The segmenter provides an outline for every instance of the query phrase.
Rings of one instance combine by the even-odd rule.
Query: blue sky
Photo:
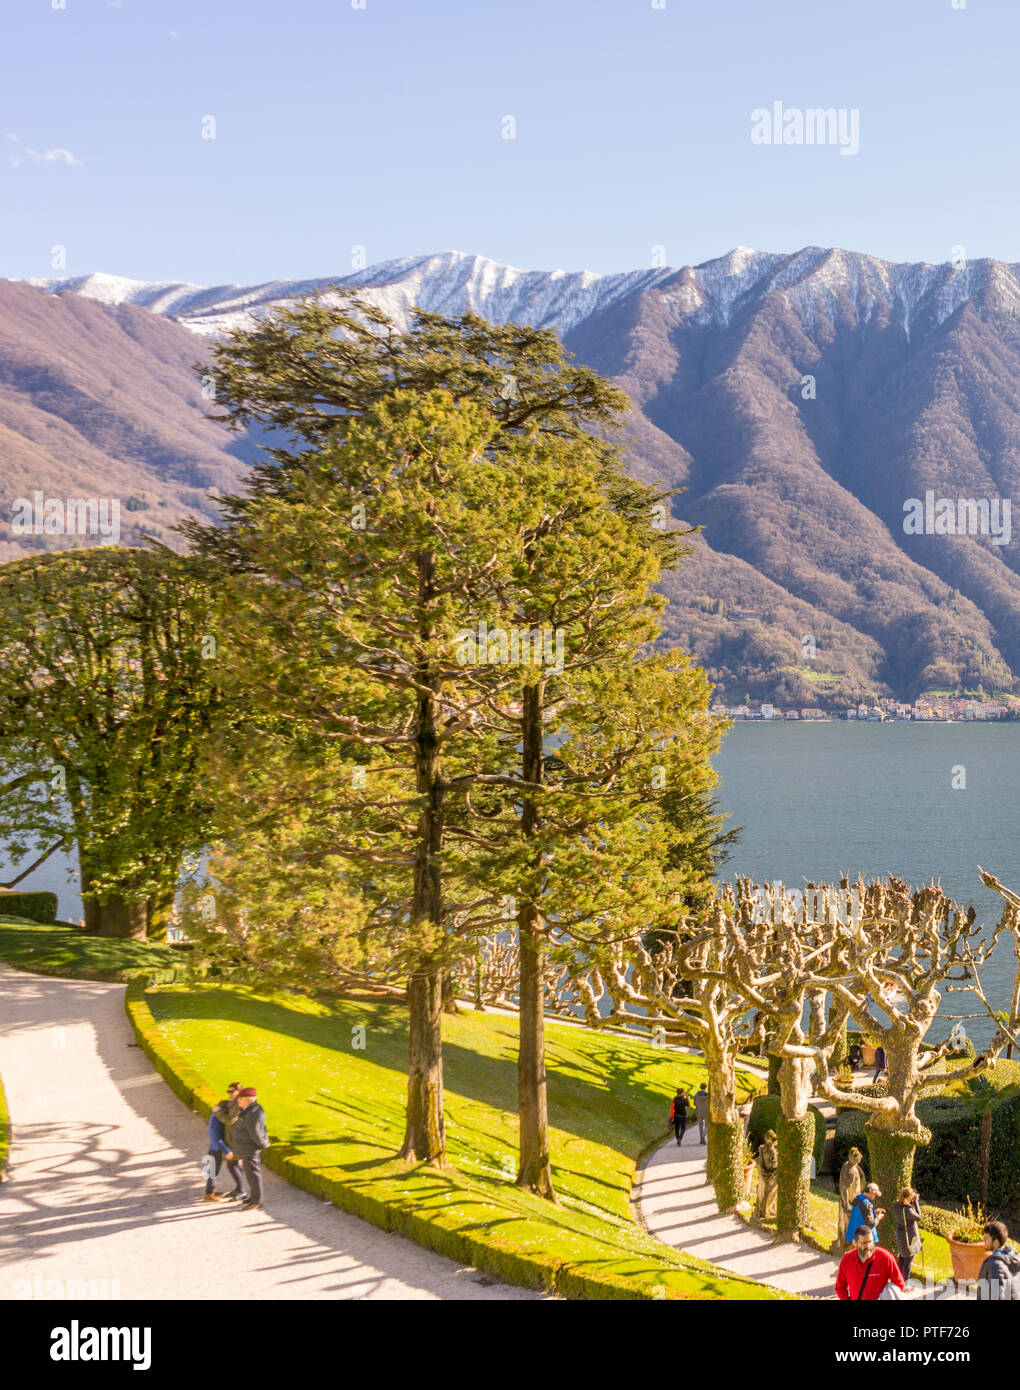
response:
[[[1020,142],[1016,73],[1020,7],[1012,1],[944,0],[375,0],[198,0],[63,0],[7,0],[0,18],[0,276],[50,275],[52,246],[66,247],[66,275],[101,270],[135,277],[217,283],[351,273],[356,246],[369,262],[455,248],[533,269],[624,270],[649,265],[660,246],[669,265],[694,264],[740,245],[776,251],[835,244],[897,260],[947,261],[955,253],[1020,261],[1016,190]],[[845,157],[837,147],[753,145],[751,112],[779,100],[788,108],[856,108],[860,114],[860,153]],[[215,117],[215,139],[201,138],[206,116]],[[516,121],[516,139],[503,139],[506,115]]]

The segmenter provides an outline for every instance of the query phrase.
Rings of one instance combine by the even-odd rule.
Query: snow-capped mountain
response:
[[[632,401],[626,436],[632,471],[677,489],[676,516],[703,529],[676,575],[665,578],[667,635],[695,653],[725,692],[804,706],[891,690],[906,697],[925,689],[1020,690],[1020,534],[906,532],[904,510],[926,498],[973,499],[973,516],[1020,495],[1020,266],[990,260],[905,265],[839,249],[810,247],[785,255],[740,247],[702,265],[608,273],[527,271],[457,252],[389,261],[342,277],[209,287],[98,275],[0,286],[0,485],[10,498],[65,487],[122,496],[135,529],[173,539],[172,524],[189,511],[217,515],[209,492],[233,490],[252,456],[254,440],[227,435],[209,419],[191,363],[207,354],[215,338],[309,292],[358,289],[403,325],[412,307],[555,328],[578,359],[618,382]],[[0,532],[0,558],[20,545]]]
[[[408,257],[383,263],[346,276],[270,282],[254,286],[228,285],[208,288],[185,283],[137,281],[100,273],[69,279],[37,279],[26,282],[52,292],[68,290],[110,305],[129,302],[174,319],[197,333],[219,335],[245,322],[260,311],[316,291],[326,294],[333,289],[368,289],[368,297],[402,324],[415,304],[434,312],[449,314],[476,312],[495,321],[517,321],[539,326],[553,325],[563,332],[617,300],[669,279],[675,272],[666,268],[602,276],[587,272],[534,272],[517,269],[479,256],[448,252],[432,256]]]
[[[702,327],[727,325],[736,312],[779,291],[805,316],[832,315],[836,301],[848,298],[864,323],[881,303],[908,335],[919,316],[930,326],[938,324],[979,291],[989,287],[1013,313],[1020,307],[1020,266],[986,260],[936,265],[886,262],[870,255],[810,246],[792,254],[761,252],[740,246],[724,256],[693,267],[664,267],[610,274],[581,271],[528,271],[457,251],[388,261],[345,276],[204,287],[184,282],[147,282],[101,273],[65,279],[30,279],[26,283],[53,292],[70,291],[109,305],[131,303],[175,320],[198,334],[220,335],[245,323],[261,311],[315,291],[328,295],[331,288],[360,289],[401,324],[414,304],[444,315],[475,312],[492,320],[556,327],[563,335],[617,303],[658,287],[677,318]]]

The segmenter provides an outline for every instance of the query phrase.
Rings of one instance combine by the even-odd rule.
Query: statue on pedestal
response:
[[[777,1137],[775,1132],[769,1128],[757,1153],[756,1159],[757,1169],[757,1193],[753,1216],[756,1221],[775,1220],[777,1212],[778,1163]]]
[[[863,1156],[858,1148],[852,1147],[841,1170],[839,1180],[839,1214],[836,1240],[832,1248],[834,1253],[845,1254],[845,1238],[853,1203],[864,1187],[864,1176],[860,1166]]]

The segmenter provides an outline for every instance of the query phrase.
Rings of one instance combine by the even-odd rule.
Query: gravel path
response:
[[[264,1211],[243,1214],[234,1203],[203,1204],[199,1164],[206,1147],[206,1123],[176,1098],[135,1044],[123,1007],[123,985],[46,978],[0,967],[0,1063],[14,1131],[8,1180],[0,1184],[0,1302],[13,1298],[234,1299],[536,1299],[544,1296],[500,1283],[360,1221],[266,1172]]]
[[[696,1125],[686,1131],[680,1150],[672,1137],[655,1151],[640,1174],[634,1200],[649,1232],[666,1244],[709,1261],[739,1275],[753,1278],[787,1291],[833,1299],[837,1261],[801,1244],[777,1244],[736,1216],[719,1213],[711,1186],[706,1183],[706,1148],[698,1143]]]

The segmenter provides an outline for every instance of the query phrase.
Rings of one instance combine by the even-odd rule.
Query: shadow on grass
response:
[[[660,1076],[664,1057],[634,1057],[640,1042],[625,1044],[598,1034],[598,1061],[588,1055],[579,1040],[593,1041],[595,1036],[579,1033],[578,1043],[555,1034],[548,1043],[549,1124],[561,1133],[614,1149],[632,1160],[638,1147],[658,1132],[672,1087]],[[152,994],[147,997],[158,1022],[221,1021],[251,1026],[292,1038],[323,1051],[350,1056],[351,1023],[365,1025],[367,1048],[359,1054],[364,1060],[404,1077],[406,1073],[407,1047],[406,1007],[402,1003],[350,1001],[334,1012],[314,1014],[229,989],[209,988]],[[487,1031],[487,1045],[498,1049],[496,1056],[478,1051],[448,1038],[444,1039],[444,1084],[450,1100],[471,1100],[517,1117],[516,1019],[464,1012],[459,1018],[468,1029],[477,1020]],[[329,1107],[378,1133],[381,1147],[385,1130],[403,1127],[403,1112],[380,1102],[388,1114],[369,1113],[345,1097],[326,1098],[322,1091],[312,1103]],[[670,1076],[686,1082],[703,1072],[698,1059],[683,1055],[670,1059]]]

